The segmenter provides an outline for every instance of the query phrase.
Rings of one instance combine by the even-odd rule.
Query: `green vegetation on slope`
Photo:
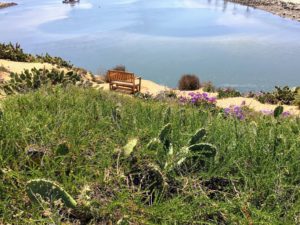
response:
[[[21,62],[33,62],[48,63],[62,67],[71,68],[74,66],[60,57],[56,57],[50,56],[47,52],[45,56],[43,55],[37,55],[35,56],[31,54],[25,53],[24,52],[20,45],[17,42],[14,46],[12,43],[7,44],[3,43],[0,43],[0,59],[4,59],[9,60]]]
[[[76,87],[54,87],[22,95],[12,96],[1,102],[0,123],[0,198],[0,223],[21,224],[44,224],[66,222],[96,223],[129,224],[284,224],[300,224],[300,175],[299,170],[300,150],[300,118],[275,118],[267,116],[255,117],[240,121],[231,117],[225,118],[219,111],[168,103],[148,101]],[[44,179],[49,183],[53,181],[60,194],[74,198],[76,209],[69,209],[54,198],[52,204],[42,200],[32,202],[27,194],[28,182],[36,179]],[[193,154],[189,155],[185,163],[178,163],[176,156],[188,145],[191,152],[195,148],[213,151],[212,157],[206,157],[206,152],[200,156]],[[201,140],[202,144],[194,144]]]

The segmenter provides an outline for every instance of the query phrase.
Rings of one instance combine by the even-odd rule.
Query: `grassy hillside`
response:
[[[299,171],[300,155],[300,120],[296,118],[282,118],[276,119],[270,116],[251,117],[241,121],[234,118],[226,118],[218,110],[143,100],[75,87],[57,88],[43,89],[33,93],[12,96],[1,102],[0,129],[0,223],[23,224],[75,223],[80,224],[205,224],[293,224],[300,223],[300,175]],[[26,192],[26,182],[36,178],[42,178],[53,181],[65,189],[78,202],[78,209],[69,209],[57,201],[49,203],[39,198],[38,202],[31,201]],[[183,147],[188,145],[190,138],[201,127],[206,135],[198,141],[216,146],[216,155],[210,153],[210,149],[206,148],[198,154],[193,153],[183,156]],[[170,122],[172,129],[168,136],[149,148],[148,143],[159,135],[162,128]],[[137,145],[132,153],[130,144],[126,146],[127,152],[123,153],[123,147],[132,138],[138,138]],[[187,159],[182,163],[178,162],[182,159]]]

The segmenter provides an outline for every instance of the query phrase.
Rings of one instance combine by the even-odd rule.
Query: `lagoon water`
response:
[[[18,6],[8,8],[0,10],[0,42],[19,42],[26,52],[42,54],[47,52],[53,55],[60,56],[70,61],[77,66],[84,67],[96,73],[102,73],[106,70],[118,64],[125,64],[127,69],[136,73],[146,79],[150,79],[159,83],[175,87],[180,76],[185,73],[197,74],[202,81],[211,81],[218,86],[231,86],[244,91],[249,90],[270,90],[276,85],[286,85],[295,86],[300,85],[300,23],[288,19],[284,19],[266,12],[237,4],[227,3],[222,0],[81,0],[79,4],[72,5],[62,4],[61,0],[15,0]]]

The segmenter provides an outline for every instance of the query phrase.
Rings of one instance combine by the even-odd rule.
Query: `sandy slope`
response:
[[[277,105],[263,104],[254,99],[250,98],[238,97],[231,98],[221,99],[217,100],[217,106],[224,108],[228,107],[231,105],[240,105],[244,102],[249,107],[256,111],[269,110],[274,110]],[[5,60],[0,60],[0,66],[4,66],[6,68],[10,71],[19,73],[25,69],[29,70],[33,68],[42,69],[44,68],[49,69],[56,67],[47,63],[28,63],[16,62]],[[155,95],[162,91],[171,90],[171,89],[165,86],[160,85],[152,81],[148,80],[142,80],[142,93],[149,93]],[[298,110],[296,106],[284,106],[285,111],[288,111],[296,115],[300,115],[300,110]],[[99,88],[106,90],[109,90],[109,86],[107,83],[103,84],[96,84],[95,82],[94,87]],[[176,94],[179,96],[188,96],[189,91],[181,91],[175,90]],[[216,97],[218,93],[211,93],[208,95]],[[4,76],[4,79],[7,79],[7,73],[2,73],[2,76]],[[204,93],[201,89],[195,92]],[[1,71],[0,76],[1,78]]]
[[[57,68],[57,67],[52,65],[48,63],[31,63],[21,62],[17,62],[6,60],[0,59],[0,66],[4,66],[5,68],[11,72],[20,73],[26,69],[29,70],[33,69],[31,68],[44,69],[42,68],[48,69]],[[7,79],[7,73],[6,76],[2,77],[5,79]]]
[[[221,107],[222,108],[226,108],[230,106],[231,105],[241,105],[244,101],[245,103],[245,105],[252,109],[256,111],[270,110],[274,110],[277,106],[278,105],[264,104],[263,104],[256,100],[252,98],[238,97],[233,98],[219,99],[217,102],[217,106]],[[292,114],[296,115],[300,115],[300,110],[295,106],[289,106],[285,105],[284,108],[285,111],[289,111]]]
[[[265,104],[263,104],[256,100],[257,99],[242,97],[233,97],[231,98],[218,99],[217,102],[217,106],[221,108],[227,108],[233,105],[239,106],[243,104],[256,111],[260,112],[266,110],[268,111],[273,110],[277,107],[277,105]],[[291,106],[285,105],[283,106],[285,111],[289,111],[292,114],[296,115],[300,115],[300,111],[297,106]],[[187,97],[188,95],[191,91],[176,91],[177,95],[179,96],[183,96]],[[218,93],[209,93],[210,98],[211,97],[217,97]],[[200,89],[201,90],[193,91],[194,92],[202,93],[204,92]]]

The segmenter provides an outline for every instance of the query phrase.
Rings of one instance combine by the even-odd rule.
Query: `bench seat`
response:
[[[141,89],[141,78],[137,77],[132,73],[124,72],[126,71],[121,71],[109,70],[108,73],[108,78],[110,85],[110,90],[114,90],[119,89],[131,91],[133,94],[140,91]]]

